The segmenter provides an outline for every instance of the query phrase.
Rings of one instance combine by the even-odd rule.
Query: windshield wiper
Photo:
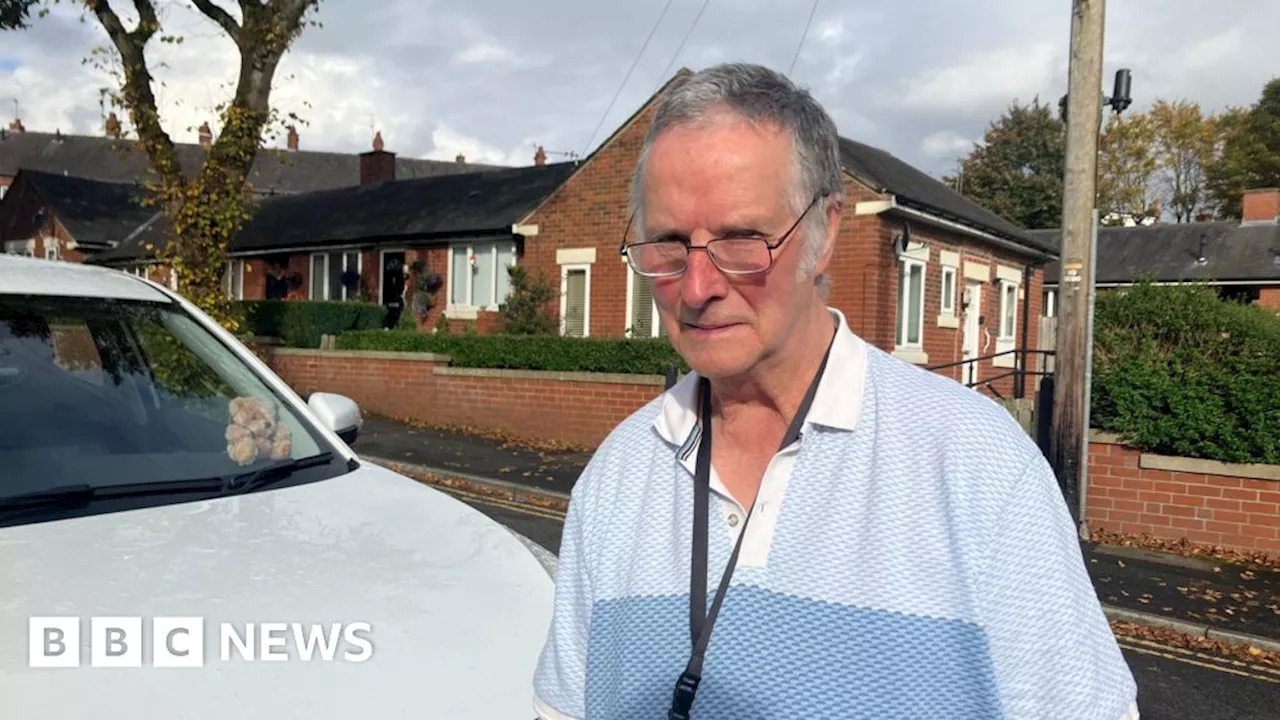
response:
[[[91,501],[113,498],[172,495],[179,494],[213,492],[223,489],[225,484],[222,480],[196,479],[97,486],[86,484],[65,485],[8,497],[0,497],[0,510],[15,509],[28,509],[59,506],[78,507],[86,505]]]
[[[299,470],[325,464],[332,460],[333,454],[330,450],[310,457],[285,461],[223,480],[221,488],[224,495],[249,493],[266,487],[290,476]]]
[[[106,499],[210,493],[221,495],[242,494],[261,489],[290,476],[298,470],[325,464],[332,460],[334,453],[327,451],[317,455],[296,460],[288,460],[250,472],[228,477],[224,476],[192,479],[97,486],[86,484],[65,485],[8,497],[0,497],[0,511],[61,507],[74,508],[86,506],[91,502]]]

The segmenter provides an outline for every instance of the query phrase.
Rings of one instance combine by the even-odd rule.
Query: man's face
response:
[[[797,221],[800,210],[793,205],[795,175],[792,143],[783,131],[726,118],[708,126],[672,128],[653,143],[643,183],[646,238],[687,237],[692,246],[701,247],[714,237],[758,235],[774,243]],[[748,275],[722,274],[704,250],[690,251],[687,270],[680,276],[653,279],[653,292],[662,322],[674,347],[697,373],[712,378],[740,376],[784,348],[795,321],[817,300],[812,281],[798,281],[798,269],[802,260],[805,227],[801,225],[773,253],[773,265],[767,272]],[[825,255],[816,270],[825,269]],[[823,212],[819,204],[810,213]]]

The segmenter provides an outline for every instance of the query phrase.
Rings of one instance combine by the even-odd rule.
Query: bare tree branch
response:
[[[153,36],[160,26],[157,14],[154,6],[150,0],[132,0],[139,17],[139,22],[132,34],[141,46]]]
[[[140,141],[162,183],[178,187],[183,183],[183,176],[171,139],[160,124],[156,100],[152,88],[152,78],[146,63],[144,46],[154,29],[147,33],[137,34],[126,31],[119,18],[109,6],[108,0],[86,0],[86,5],[92,10],[120,54],[124,73],[123,94]],[[148,0],[135,0],[142,13],[141,3],[150,7],[150,16],[154,19],[154,9]],[[140,25],[138,31],[145,29]]]
[[[241,27],[227,11],[210,0],[191,0],[198,10],[221,26],[226,33],[239,45],[240,41]]]

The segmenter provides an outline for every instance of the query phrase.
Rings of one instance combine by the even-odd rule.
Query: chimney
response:
[[[395,180],[396,154],[384,150],[384,142],[379,130],[375,135],[372,146],[373,150],[360,154],[360,184],[369,184]]]
[[[534,165],[540,167],[546,165],[546,154],[544,149],[542,146],[538,146],[537,150],[534,157]]]
[[[459,153],[455,159],[458,165],[466,165],[466,159],[464,153]]]
[[[108,116],[105,122],[105,137],[117,139],[121,137],[121,125],[115,112],[113,110]]]
[[[1242,223],[1266,223],[1275,224],[1280,216],[1280,188],[1259,188],[1245,191],[1243,195],[1242,208]]]
[[[287,146],[289,151],[297,151],[299,146],[299,136],[295,127],[291,126],[289,128],[287,139]]]
[[[199,141],[200,145],[207,148],[212,144],[213,135],[210,127],[207,121],[199,127]]]
[[[17,132],[25,132],[25,128],[22,123],[20,119],[15,118],[9,125],[9,130]]]

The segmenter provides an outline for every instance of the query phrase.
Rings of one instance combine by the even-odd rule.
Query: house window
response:
[[[508,270],[516,262],[514,241],[462,243],[452,245],[450,249],[449,278],[449,305],[454,308],[497,310],[500,305],[505,302],[510,291],[510,278]]]
[[[1056,290],[1050,289],[1043,292],[1043,315],[1046,317],[1057,317],[1057,294]]]
[[[942,282],[941,313],[945,315],[955,315],[955,310],[956,286],[957,268],[949,266],[944,266],[942,270]]]
[[[997,333],[995,351],[997,357],[993,358],[992,363],[995,367],[1009,368],[1016,367],[1017,358],[1013,352],[1016,348],[1019,293],[1020,288],[1019,283],[1007,278],[1003,278],[998,281],[999,300]]]
[[[653,279],[636,273],[628,265],[628,290],[626,334],[630,337],[651,337],[666,336],[665,328],[661,325],[656,305],[653,298]]]
[[[311,257],[310,299],[339,301],[360,299],[360,279],[362,272],[362,261],[360,252],[352,250],[323,253],[313,253]]]
[[[896,343],[897,348],[922,348],[922,333],[923,323],[925,267],[923,262],[916,260],[903,258],[898,261],[900,274],[897,304]]]
[[[585,337],[589,336],[590,320],[589,312],[590,306],[590,265],[562,265],[561,288],[561,309],[560,328],[562,336]]]
[[[53,240],[47,240],[45,246],[45,259],[53,261],[58,259],[58,248]]]
[[[1005,341],[1013,341],[1016,334],[1017,306],[1018,302],[1018,284],[1003,279],[1000,283],[1000,322],[998,340]]]
[[[224,275],[224,287],[227,297],[236,300],[243,300],[244,264],[243,259],[236,258],[228,261]]]

